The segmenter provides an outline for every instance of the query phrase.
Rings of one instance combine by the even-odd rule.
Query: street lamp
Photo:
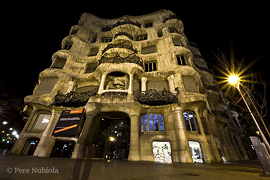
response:
[[[261,129],[258,124],[252,112],[243,95],[240,89],[240,78],[235,74],[231,74],[228,78],[228,82],[238,90],[242,98],[245,103],[245,104],[251,115],[253,120],[254,120],[255,124],[257,127],[259,131],[259,133],[261,136],[261,137],[269,152],[270,154],[270,146],[262,131],[261,130]]]

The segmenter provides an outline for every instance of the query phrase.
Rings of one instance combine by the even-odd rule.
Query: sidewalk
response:
[[[78,179],[83,175],[83,179],[104,180],[108,179],[113,180],[127,180],[125,179],[134,180],[156,180],[160,179],[169,180],[179,179],[188,180],[192,180],[196,179],[203,180],[250,180],[270,180],[270,177],[262,177],[263,171],[258,160],[249,161],[244,161],[220,164],[187,164],[179,163],[165,164],[150,162],[142,162],[120,161],[109,162],[92,160],[77,160],[66,158],[45,158],[29,156],[10,155],[10,154],[3,155],[0,152],[0,180],[45,180],[49,179],[60,180]]]

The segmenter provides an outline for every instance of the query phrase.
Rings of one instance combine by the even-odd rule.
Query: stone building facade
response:
[[[62,40],[62,49],[52,55],[52,66],[39,73],[39,80],[32,95],[25,97],[25,107],[23,111],[26,124],[12,150],[12,154],[29,154],[42,157],[56,156],[76,158],[111,158],[126,159],[134,161],[156,161],[160,162],[209,163],[227,161],[248,160],[247,147],[243,146],[242,140],[245,136],[238,122],[238,115],[236,111],[232,111],[227,101],[217,89],[213,74],[202,57],[196,44],[189,42],[184,33],[183,23],[177,15],[167,10],[161,10],[150,14],[139,16],[125,16],[115,19],[104,19],[88,13],[83,13],[78,23],[71,28],[68,36]]]

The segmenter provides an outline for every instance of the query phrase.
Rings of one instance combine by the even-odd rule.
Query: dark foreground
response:
[[[75,179],[73,180],[83,179],[100,180],[104,179],[117,180],[131,180],[135,179],[140,180],[156,180],[160,179],[169,180],[175,179],[192,180],[196,179],[203,180],[250,180],[266,180],[270,178],[263,176],[263,171],[258,160],[249,161],[244,161],[231,163],[217,164],[186,164],[180,163],[164,164],[149,162],[141,162],[121,161],[109,162],[93,160],[78,160],[63,158],[45,158],[29,156],[21,156],[8,154],[4,155],[0,154],[0,180],[44,180],[48,179],[61,180],[68,180]]]

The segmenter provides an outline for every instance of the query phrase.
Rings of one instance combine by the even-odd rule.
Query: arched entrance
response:
[[[129,150],[130,142],[130,120],[128,115],[124,113],[120,112],[108,112],[100,114],[96,119],[98,121],[97,130],[94,137],[94,145],[95,147],[94,158],[101,158],[110,160],[115,159],[128,159]]]

